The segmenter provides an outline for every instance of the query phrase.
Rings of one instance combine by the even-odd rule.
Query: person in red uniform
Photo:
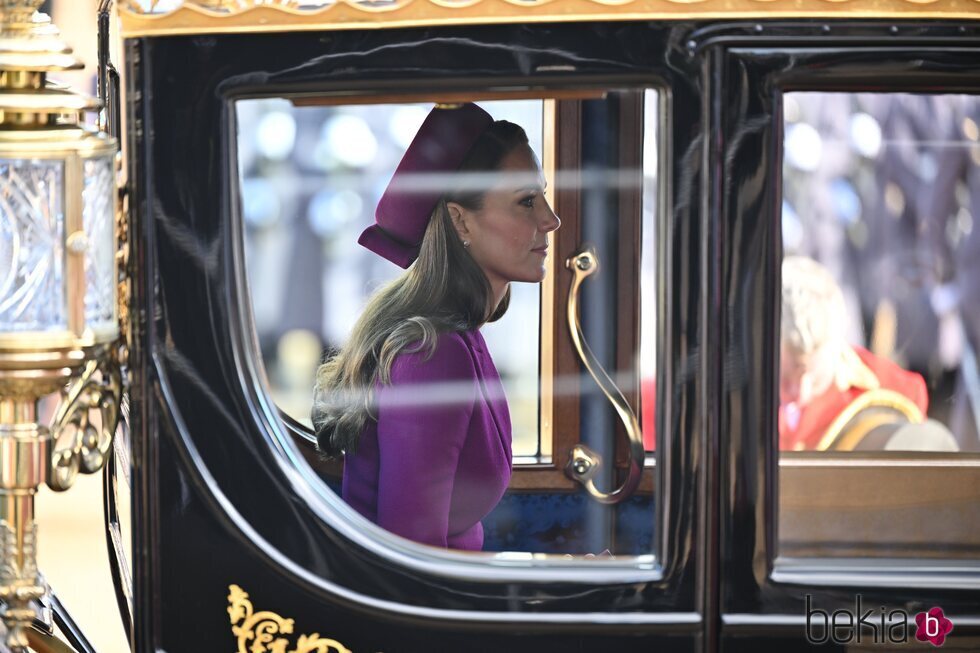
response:
[[[781,451],[826,450],[834,447],[828,429],[849,406],[864,393],[880,389],[894,392],[911,401],[924,417],[928,407],[928,396],[925,382],[921,375],[903,369],[891,361],[847,342],[845,336],[845,306],[842,291],[829,271],[814,260],[799,255],[784,258],[782,269],[782,296],[780,374],[779,441]]]

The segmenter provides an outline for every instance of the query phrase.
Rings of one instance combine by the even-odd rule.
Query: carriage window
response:
[[[397,277],[403,270],[357,244],[359,234],[374,222],[375,208],[396,166],[432,105],[426,104],[331,106],[303,106],[282,98],[238,102],[239,159],[247,268],[255,324],[273,397],[285,414],[310,427],[314,372],[323,355],[344,346],[371,293]],[[486,326],[483,332],[507,390],[515,436],[513,446],[515,455],[535,455],[538,451],[538,338],[539,312],[539,286],[530,284],[512,284],[508,318]],[[524,127],[533,150],[541,153],[543,104],[540,100],[483,103],[495,118],[510,120]]]
[[[782,195],[783,258],[779,360],[780,556],[858,556],[980,558],[980,440],[977,433],[980,422],[980,224],[980,97],[961,95],[796,92],[783,95],[784,125]]]
[[[484,550],[572,554],[649,555],[654,553],[653,505],[656,396],[655,236],[658,201],[657,92],[643,89],[615,91],[586,89],[544,98],[486,92],[473,109],[458,94],[438,105],[391,96],[389,103],[365,104],[339,98],[254,99],[237,101],[238,165],[245,266],[254,321],[270,393],[281,411],[312,430],[311,409],[329,417],[354,377],[324,376],[326,361],[385,361],[385,349],[364,346],[373,336],[363,316],[397,314],[392,340],[411,352],[426,333],[395,308],[408,301],[435,325],[435,365],[452,371],[464,357],[480,379],[478,399],[461,428],[485,428],[512,440],[510,450],[469,451],[472,438],[431,451],[406,448],[386,473],[379,443],[392,442],[391,415],[404,425],[426,420],[425,411],[442,415],[452,396],[471,401],[466,385],[436,385],[398,395],[398,384],[414,374],[425,375],[426,354],[389,361],[390,383],[377,379],[352,395],[369,403],[356,440],[339,444],[346,469],[335,468],[328,482],[365,516],[383,526],[386,518],[371,511],[386,483],[407,487],[446,459],[461,468],[472,463],[473,493],[463,497],[469,480],[457,478],[447,486],[452,494],[450,520],[486,509],[481,536]],[[476,330],[425,303],[452,296],[454,311],[482,291],[467,282],[468,267],[455,267],[443,288],[436,267],[458,255],[479,266],[495,303],[497,285],[510,288],[506,313]],[[574,446],[582,443],[594,454],[593,489],[605,494],[630,481],[631,437],[648,455],[629,501],[604,507],[565,471]],[[504,150],[534,153],[483,164],[481,127],[471,136],[461,115],[483,113],[521,127],[528,145]],[[586,359],[615,385],[637,417],[638,431],[619,418],[614,402],[589,370]],[[432,119],[448,122],[435,132],[446,138],[432,164],[414,143]],[[414,220],[416,198],[442,196],[415,232],[397,231]],[[576,285],[575,255],[588,251],[599,264]],[[458,537],[440,545],[472,549],[478,535],[455,523]],[[315,395],[314,385],[330,377],[349,383]],[[431,245],[429,232],[437,215],[447,221],[436,231],[443,245]],[[460,336],[444,347],[460,350],[443,360],[444,337],[449,330]],[[523,138],[494,123],[501,143]],[[421,498],[399,513],[426,511],[430,502]],[[407,273],[424,287],[420,294],[402,282]],[[403,174],[406,152],[413,155],[411,174]],[[506,475],[498,496],[486,490]],[[454,283],[465,290],[462,298],[450,294]],[[429,544],[426,534],[407,534]]]

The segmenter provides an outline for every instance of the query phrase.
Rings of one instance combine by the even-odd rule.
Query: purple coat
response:
[[[378,421],[369,420],[361,435],[356,453],[346,455],[341,496],[360,513],[390,532],[425,544],[456,549],[481,550],[484,541],[481,521],[497,504],[510,482],[512,457],[510,416],[500,379],[480,331],[440,334],[434,355],[426,361],[423,353],[401,353],[393,360],[390,385],[375,385]]]

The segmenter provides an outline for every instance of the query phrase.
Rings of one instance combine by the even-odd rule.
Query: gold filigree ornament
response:
[[[121,0],[117,4],[121,18],[121,32],[124,37],[188,34],[323,30],[507,23],[631,20],[718,20],[800,18],[857,18],[978,20],[980,0]]]
[[[294,621],[269,611],[255,612],[248,594],[239,585],[231,584],[229,588],[228,600],[229,604],[228,611],[233,633],[237,639],[237,653],[353,653],[337,640],[322,637],[317,633],[297,636],[295,647],[288,649],[289,641],[284,635],[292,635],[294,630]]]
[[[118,425],[123,388],[120,368],[117,360],[107,359],[88,361],[79,379],[70,385],[61,402],[50,429],[53,441],[53,448],[47,480],[48,487],[57,491],[68,490],[79,473],[91,474],[101,470],[112,445],[112,439]],[[99,423],[92,423],[93,412],[99,415]]]
[[[38,598],[44,594],[45,589],[38,573],[36,562],[36,526],[32,520],[19,532],[5,520],[0,519],[0,598],[6,605],[3,614],[3,619],[9,630],[7,645],[12,648],[29,646],[25,624],[35,617],[35,613],[29,602]]]

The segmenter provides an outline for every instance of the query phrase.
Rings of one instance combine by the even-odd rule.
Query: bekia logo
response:
[[[915,638],[920,641],[926,642],[927,641],[937,647],[942,646],[945,641],[946,635],[953,630],[953,624],[944,614],[942,608],[938,607],[933,607],[927,612],[920,613],[915,616],[916,628]]]
[[[818,645],[832,642],[836,644],[860,643],[865,642],[898,644],[908,642],[909,613],[900,609],[887,610],[883,607],[865,609],[861,595],[856,596],[854,611],[839,609],[830,613],[812,606],[812,597],[808,594],[806,598],[806,638],[809,644]],[[947,636],[953,629],[953,624],[944,614],[940,607],[935,607],[915,615],[915,639],[939,647],[943,645]]]

